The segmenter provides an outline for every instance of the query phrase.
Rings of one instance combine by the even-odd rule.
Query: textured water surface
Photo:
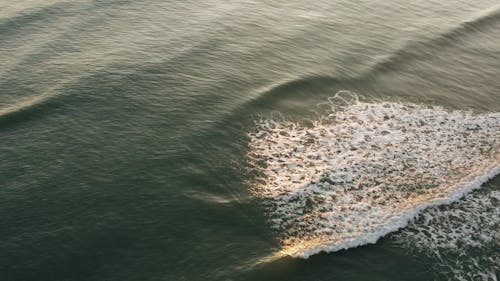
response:
[[[500,7],[497,0],[459,1],[277,1],[202,1],[0,0],[0,280],[405,280],[498,280],[498,199],[500,79]]]

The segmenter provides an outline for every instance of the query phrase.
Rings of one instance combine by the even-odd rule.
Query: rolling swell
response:
[[[83,99],[78,95],[86,86],[92,83],[94,79],[101,77],[104,70],[87,75],[83,75],[79,77],[75,77],[71,80],[60,83],[53,87],[48,89],[42,94],[26,98],[21,98],[4,107],[0,108],[0,128],[11,126],[22,122],[26,122],[30,120],[39,118],[53,112],[65,109],[70,110],[69,105],[73,106],[77,103],[85,100],[89,101],[88,96],[87,99]]]
[[[281,82],[266,88],[262,88],[258,90],[259,93],[256,98],[250,101],[251,106],[259,108],[267,106],[283,99],[292,99],[301,100],[306,99],[315,94],[318,93],[331,91],[338,88],[339,89],[348,87],[353,84],[356,80],[340,79],[331,76],[323,75],[306,75],[306,76]]]
[[[469,20],[464,21],[456,27],[425,41],[410,41],[401,48],[358,74],[351,77],[332,76],[319,74],[311,74],[279,82],[266,87],[262,88],[253,95],[247,105],[254,106],[264,106],[275,103],[283,98],[290,99],[295,99],[306,98],[316,94],[330,95],[334,92],[345,89],[357,89],[374,81],[382,74],[396,71],[408,63],[429,57],[436,56],[437,49],[451,46],[468,36],[470,36],[500,21],[500,4],[480,13],[475,17]]]
[[[96,16],[100,16],[100,12],[107,10],[113,10],[134,3],[133,1],[80,1],[76,2],[70,1],[63,1],[52,3],[43,7],[23,10],[11,16],[4,18],[0,18],[0,38],[4,39],[0,41],[0,46],[6,41],[9,36],[14,37],[18,35],[25,37],[32,33],[47,32],[51,31],[47,27],[51,24],[60,22],[65,19],[69,19],[64,23],[73,24],[75,15],[87,15],[83,19],[84,22],[89,22],[95,19]],[[53,27],[55,31],[60,31],[62,24]],[[102,22],[106,20],[106,17],[103,17]],[[33,30],[27,30],[27,28],[33,28]],[[93,24],[97,24],[95,21]]]
[[[39,116],[47,110],[54,110],[57,103],[57,96],[52,90],[43,94],[19,101],[18,101],[11,105],[1,108],[0,109],[0,128],[1,128]]]
[[[66,14],[61,12],[65,10],[74,6],[74,4],[69,2],[57,2],[44,7],[27,11],[24,11],[19,14],[6,18],[0,19],[0,37],[5,38],[21,32],[24,37],[26,34],[22,28],[31,26],[34,27],[38,25],[44,26],[49,23],[57,20]]]
[[[360,79],[364,79],[375,76],[381,73],[397,70],[399,66],[411,61],[417,60],[431,56],[436,56],[434,51],[438,48],[446,47],[454,44],[468,36],[480,31],[485,28],[499,21],[500,21],[500,5],[497,5],[479,14],[474,18],[463,22],[456,27],[449,30],[437,36],[426,41],[418,42],[409,42],[402,48],[383,60],[377,63],[357,78]]]

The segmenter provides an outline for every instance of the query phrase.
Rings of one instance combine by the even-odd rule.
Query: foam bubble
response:
[[[283,120],[262,119],[257,122],[255,131],[249,134],[250,139],[248,157],[251,169],[258,175],[252,183],[252,191],[263,199],[271,223],[281,240],[284,254],[304,258],[321,251],[330,252],[376,242],[380,237],[407,225],[408,221],[425,208],[454,201],[500,172],[500,113],[479,114],[463,111],[448,111],[440,107],[390,102],[368,103],[358,101],[355,95],[340,93],[330,100],[331,112],[326,116],[319,117],[309,125]]]

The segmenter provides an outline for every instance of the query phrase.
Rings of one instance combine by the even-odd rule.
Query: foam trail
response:
[[[282,254],[305,258],[322,251],[331,252],[376,242],[379,238],[407,225],[409,221],[427,207],[451,203],[500,173],[500,113],[478,114],[461,111],[448,111],[440,107],[429,107],[421,105],[388,102],[372,103],[359,102],[356,96],[348,93],[339,93],[330,101],[331,113],[316,120],[309,126],[287,121],[258,120],[256,131],[249,134],[250,139],[248,157],[251,168],[258,175],[253,183],[252,191],[262,198],[268,211],[270,222],[279,236],[283,246]]]
[[[451,205],[438,208],[430,208],[424,212],[404,230],[393,235],[394,240],[409,250],[425,254],[436,261],[431,263],[433,271],[450,280],[497,280],[495,273],[500,269],[500,209],[498,205],[500,201],[500,191],[500,190],[487,190],[470,194],[461,200]]]

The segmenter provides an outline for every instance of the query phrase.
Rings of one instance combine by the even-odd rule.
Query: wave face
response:
[[[256,122],[256,130],[248,135],[250,139],[248,157],[252,171],[257,175],[252,184],[253,193],[262,198],[269,215],[269,219],[283,246],[282,254],[305,258],[322,251],[330,252],[375,242],[381,237],[407,225],[410,219],[427,207],[449,203],[461,197],[467,192],[479,186],[500,172],[500,113],[476,114],[464,111],[448,111],[441,107],[389,102],[367,103],[358,101],[356,96],[348,93],[339,93],[327,104],[332,108],[328,115],[319,117],[308,125],[282,120],[262,119]]]

